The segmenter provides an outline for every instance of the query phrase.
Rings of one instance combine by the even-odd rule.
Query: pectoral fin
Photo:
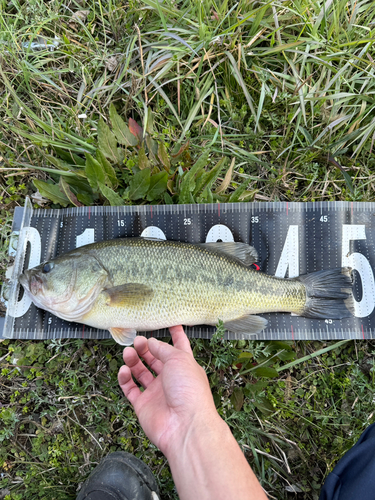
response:
[[[151,299],[154,293],[154,291],[149,287],[145,285],[137,283],[128,283],[107,289],[102,292],[106,297],[106,301],[107,305],[113,307],[117,307],[133,305],[138,305],[142,303]]]
[[[224,327],[228,330],[240,334],[253,334],[258,333],[264,329],[267,325],[267,320],[261,316],[251,315],[247,315],[242,317],[235,320],[224,323]]]
[[[109,330],[112,336],[117,343],[124,346],[128,346],[132,345],[136,336],[137,332],[135,329],[117,328],[110,328]]]

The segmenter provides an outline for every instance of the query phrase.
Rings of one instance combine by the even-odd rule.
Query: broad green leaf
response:
[[[233,392],[230,398],[232,405],[233,403],[234,408],[236,411],[240,411],[243,405],[244,397],[243,391],[241,387],[235,387]]]
[[[145,169],[140,171],[136,174],[134,176],[131,180],[129,184],[129,200],[137,200],[145,196],[150,186],[150,177],[151,173],[150,169]]]
[[[101,117],[98,122],[97,128],[98,136],[98,142],[99,148],[104,155],[108,158],[115,163],[120,163],[120,160],[117,149],[117,140],[115,136],[107,125]]]
[[[190,200],[194,199],[191,195],[195,188],[195,178],[196,174],[200,172],[206,165],[208,160],[209,154],[209,149],[206,149],[198,159],[196,163],[191,167],[189,171],[184,174],[180,187],[179,202],[181,204],[187,204],[193,202]]]
[[[263,366],[256,369],[255,369],[253,373],[258,377],[274,378],[278,376],[278,373],[274,368],[266,366]]]
[[[113,131],[119,143],[125,146],[137,146],[139,142],[137,138],[131,133],[128,126],[118,114],[115,107],[113,103],[112,103],[109,110],[111,122],[113,127]]]
[[[279,351],[281,349],[289,350],[289,351],[293,350],[292,341],[288,342],[289,341],[273,340],[269,342],[264,350],[264,352],[271,353]]]
[[[163,142],[160,142],[158,148],[158,152],[157,154],[160,161],[164,167],[169,173],[170,169],[170,162],[165,146]]]
[[[265,397],[259,398],[259,397],[254,401],[254,405],[264,416],[269,416],[275,412],[275,410],[269,400]]]
[[[209,188],[205,188],[201,194],[201,195],[195,198],[195,199],[197,203],[213,203],[213,196],[212,192]],[[192,193],[191,196],[194,201],[194,197]]]
[[[143,146],[139,149],[138,158],[138,165],[141,170],[146,169],[150,167],[150,162],[147,157],[145,151],[144,146]]]
[[[58,185],[54,184],[50,184],[46,182],[40,180],[34,179],[33,182],[34,185],[39,191],[42,196],[50,200],[54,203],[59,204],[64,207],[66,207],[70,203],[69,200],[64,193],[60,190]]]
[[[157,143],[151,136],[147,135],[145,139],[149,155],[150,159],[155,162],[157,161],[158,148],[158,144]]]
[[[292,340],[289,341],[285,340],[270,340],[272,341],[267,344],[267,346],[264,350],[265,352],[269,352],[269,353],[278,351],[281,349],[285,349],[288,351],[292,351],[293,349]]]
[[[150,107],[147,108],[147,115],[144,117],[148,119],[147,120],[145,124],[145,129],[148,134],[152,135],[153,133],[153,129],[154,119],[153,114]]]
[[[60,177],[59,186],[60,190],[64,193],[69,200],[71,204],[72,204],[77,207],[82,206],[83,206],[83,204],[79,202],[75,194],[71,191],[70,187],[63,177],[62,176]]]
[[[95,190],[97,190],[99,182],[105,185],[106,179],[106,174],[104,169],[102,165],[94,158],[88,153],[86,153],[86,162],[85,171],[86,175],[91,187]]]
[[[81,193],[77,193],[77,198],[80,202],[86,206],[90,206],[93,205],[94,201],[94,197],[90,194],[85,192],[79,192]]]
[[[249,396],[257,394],[267,387],[269,383],[269,381],[262,380],[258,380],[254,383],[247,383],[245,387],[245,394]]]
[[[156,199],[160,198],[160,195],[167,190],[168,175],[167,171],[163,171],[155,174],[151,176],[150,181],[150,186],[147,195],[147,201],[153,201]]]
[[[124,200],[114,191],[110,188],[100,182],[98,182],[98,186],[101,192],[105,198],[109,201],[111,206],[120,206],[124,205]]]
[[[237,362],[241,362],[249,360],[253,358],[253,354],[249,352],[241,352],[241,353],[238,357],[236,361]]]
[[[173,204],[173,200],[171,196],[170,196],[168,192],[165,192],[164,195],[164,203],[167,204]]]
[[[84,178],[76,177],[78,178],[72,177],[64,177],[69,186],[73,187],[75,192],[77,193],[84,192],[90,195],[92,195],[92,189],[86,177]]]
[[[114,169],[103,153],[102,153],[100,149],[97,149],[96,154],[96,158],[97,160],[101,165],[106,174],[108,180],[108,184],[110,184],[110,187],[117,187],[118,183],[118,181],[115,170]]]

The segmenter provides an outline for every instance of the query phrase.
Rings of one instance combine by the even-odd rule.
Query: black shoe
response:
[[[77,497],[77,500],[159,500],[159,496],[158,487],[155,478],[150,469],[145,463],[131,454],[122,451],[109,454],[98,465],[83,485]]]

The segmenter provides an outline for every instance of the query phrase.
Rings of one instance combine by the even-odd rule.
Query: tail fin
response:
[[[340,319],[349,317],[353,314],[354,308],[354,301],[352,293],[352,279],[350,274],[351,268],[335,268],[337,269],[324,270],[301,276],[296,279],[304,284],[306,289],[306,303],[303,311],[300,315],[306,317],[320,319]]]

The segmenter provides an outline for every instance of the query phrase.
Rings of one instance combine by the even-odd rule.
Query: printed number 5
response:
[[[342,242],[342,267],[349,267],[357,271],[361,279],[362,287],[362,297],[360,301],[354,301],[355,317],[367,317],[372,313],[375,303],[375,287],[373,271],[369,262],[365,256],[359,253],[350,253],[350,240],[366,240],[365,225],[343,225]]]

